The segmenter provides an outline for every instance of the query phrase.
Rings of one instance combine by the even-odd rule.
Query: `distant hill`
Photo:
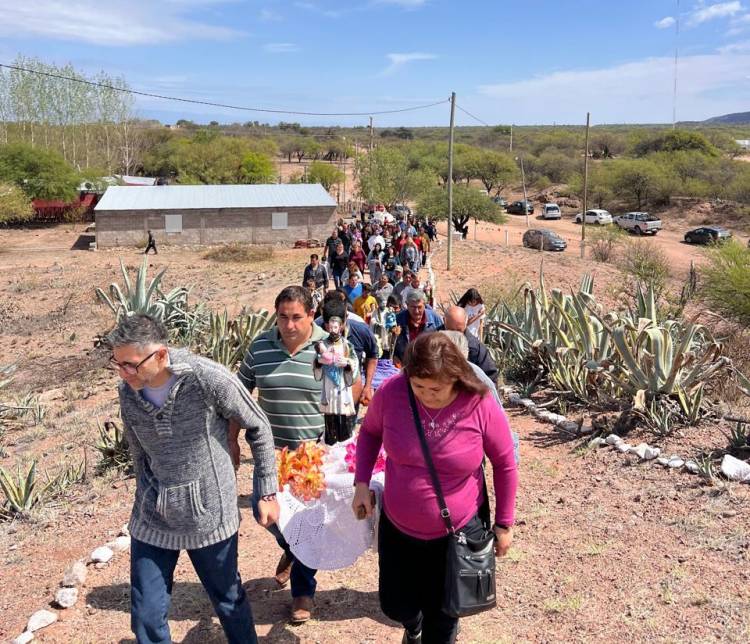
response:
[[[741,113],[734,113],[710,118],[705,120],[704,123],[737,125],[750,125],[750,112],[745,112]]]

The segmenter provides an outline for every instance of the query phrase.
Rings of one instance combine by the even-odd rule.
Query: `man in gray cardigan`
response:
[[[229,423],[246,428],[254,459],[260,494],[258,521],[265,527],[278,520],[277,485],[273,440],[268,420],[238,379],[223,366],[180,349],[168,348],[166,329],[160,321],[147,315],[135,315],[123,318],[108,338],[113,354],[111,361],[123,380],[119,387],[121,414],[134,464],[136,479],[135,499],[129,525],[131,536],[131,625],[139,644],[171,642],[167,619],[175,567],[181,550],[185,549],[213,605],[230,644],[257,643],[252,613],[238,572],[237,557],[239,517],[235,472],[240,454],[236,431],[229,433]]]

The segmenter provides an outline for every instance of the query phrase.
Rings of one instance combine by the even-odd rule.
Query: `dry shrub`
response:
[[[646,286],[653,286],[655,293],[659,296],[663,293],[670,274],[670,264],[666,254],[662,249],[646,240],[631,240],[624,247],[622,254],[622,269],[638,282]]]
[[[744,375],[750,376],[750,331],[740,325],[724,322],[709,326],[711,331],[721,342],[723,347],[723,353],[731,359],[734,367]],[[728,405],[733,411],[746,410],[750,405],[750,399],[738,388],[735,378],[723,377],[714,380],[711,387],[711,394]]]
[[[258,263],[273,260],[274,248],[271,246],[251,246],[238,243],[230,243],[210,250],[203,255],[204,259],[228,263]]]
[[[614,259],[619,247],[628,234],[616,224],[604,227],[598,227],[593,230],[590,237],[592,241],[590,253],[591,257],[596,261],[607,263]]]

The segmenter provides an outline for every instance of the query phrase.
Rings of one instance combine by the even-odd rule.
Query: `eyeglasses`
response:
[[[112,358],[110,360],[110,366],[114,369],[121,370],[128,374],[133,375],[137,374],[139,368],[147,361],[161,350],[157,349],[142,360],[136,364],[128,363],[121,363]]]

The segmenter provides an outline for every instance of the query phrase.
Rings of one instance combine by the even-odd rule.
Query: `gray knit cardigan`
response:
[[[239,515],[235,474],[228,447],[228,420],[234,417],[247,429],[261,496],[278,491],[273,440],[268,419],[237,378],[223,366],[185,350],[169,349],[170,369],[177,377],[163,406],[158,409],[123,381],[119,388],[121,414],[133,458],[136,477],[135,499],[129,525],[133,537],[148,544],[167,549],[197,549],[225,540],[239,529]]]

